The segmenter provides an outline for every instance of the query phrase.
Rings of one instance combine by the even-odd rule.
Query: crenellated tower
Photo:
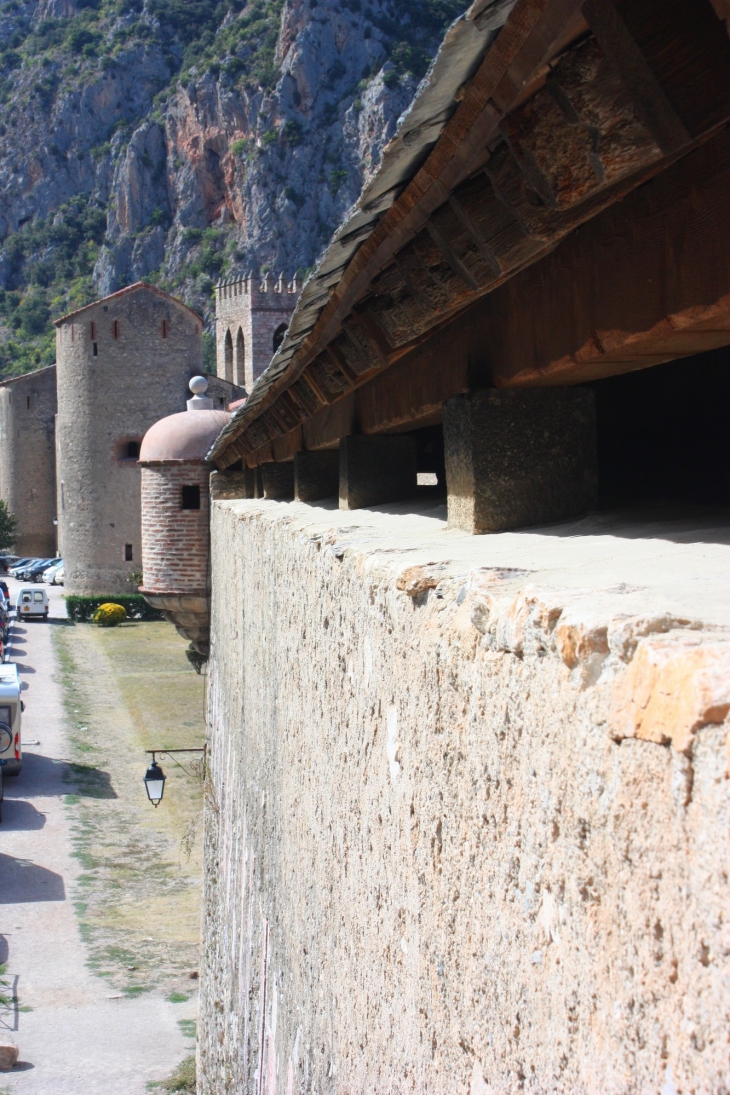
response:
[[[281,273],[276,281],[267,273],[261,282],[250,273],[241,278],[222,281],[216,286],[216,343],[218,376],[244,387],[249,393],[255,381],[267,367],[281,342],[300,295],[301,286],[296,276],[288,284]]]

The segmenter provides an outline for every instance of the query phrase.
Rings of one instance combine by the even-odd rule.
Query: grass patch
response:
[[[160,1084],[158,1089],[165,1093],[174,1093],[174,1095],[195,1095],[196,1089],[196,1062],[195,1057],[192,1053],[176,1068],[170,1076]]]
[[[204,739],[204,682],[185,660],[185,643],[169,624],[150,621],[138,627],[101,630],[82,625],[53,629],[67,716],[72,761],[63,777],[70,786],[65,799],[74,805],[72,831],[73,853],[82,868],[74,895],[81,937],[88,945],[88,964],[127,997],[149,991],[182,996],[185,974],[199,963],[200,891],[202,860],[202,825],[195,825],[203,806],[201,781],[162,759],[168,779],[164,803],[156,812],[148,804],[142,780],[148,759],[145,748],[201,746]],[[129,985],[129,967],[156,971],[150,984]],[[191,831],[195,834],[190,858],[182,842]]]
[[[76,794],[67,794],[63,796],[63,800],[66,805],[74,805],[78,804],[80,800],[80,796]]]
[[[181,992],[174,991],[169,994],[167,998],[169,1002],[174,1003],[181,1003],[185,1002],[189,999],[189,995]]]
[[[196,1038],[197,1034],[197,1025],[195,1020],[191,1019],[178,1020],[178,1025],[184,1037],[189,1038]]]

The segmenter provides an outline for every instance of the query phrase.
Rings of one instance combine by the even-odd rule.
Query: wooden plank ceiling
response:
[[[298,431],[303,423],[377,377],[466,308],[551,252],[565,237],[718,131],[730,119],[730,40],[711,0],[546,0],[519,0],[427,161],[348,266],[315,327],[287,370],[249,417],[245,415],[214,459],[221,469],[243,458],[252,465],[272,456],[277,440]]]

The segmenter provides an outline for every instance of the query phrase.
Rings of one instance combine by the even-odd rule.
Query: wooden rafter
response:
[[[704,74],[719,87],[711,109],[697,109],[689,130],[666,95],[667,57],[647,59],[620,11],[621,0],[520,0],[427,161],[345,270],[328,303],[285,378],[276,383],[261,402],[259,417],[243,426],[262,447],[279,435],[285,420],[303,422],[313,413],[294,392],[283,413],[268,414],[267,409],[281,397],[282,386],[303,382],[321,405],[336,403],[377,374],[461,310],[552,250],[562,238],[661,170],[716,129],[719,121],[730,118],[730,69]],[[568,25],[584,36],[564,50]],[[670,0],[671,9],[698,3],[709,5],[708,0]],[[660,0],[632,0],[644,10]],[[680,63],[676,79],[687,78]],[[575,22],[581,10],[586,22]]]

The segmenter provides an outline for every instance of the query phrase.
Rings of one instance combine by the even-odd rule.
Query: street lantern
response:
[[[147,753],[152,755],[152,760],[143,779],[148,797],[153,806],[157,807],[163,799],[166,776],[156,760],[156,755],[168,755],[176,765],[189,775],[193,775],[204,783],[206,776],[207,743],[202,747],[170,749],[162,749],[146,750]],[[190,770],[180,763],[174,754],[202,754],[201,760],[190,765]]]
[[[153,759],[147,770],[144,779],[145,786],[148,797],[153,806],[156,808],[162,800],[163,796],[166,777],[162,769],[158,764],[153,753]]]

